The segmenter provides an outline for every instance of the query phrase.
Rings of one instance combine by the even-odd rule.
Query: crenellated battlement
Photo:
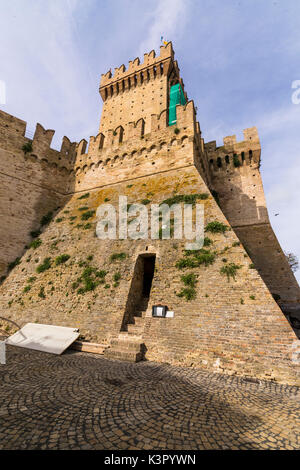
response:
[[[105,161],[110,158],[104,158],[103,155],[109,155],[120,152],[124,153],[127,148],[145,147],[146,142],[155,142],[160,134],[170,135],[169,142],[176,140],[174,132],[174,126],[168,126],[168,110],[166,109],[158,114],[152,114],[150,132],[145,135],[145,122],[142,118],[135,122],[129,122],[125,133],[123,127],[119,126],[115,129],[110,129],[106,131],[98,133],[97,136],[90,136],[89,145],[86,139],[82,139],[76,146],[76,169],[83,167],[89,159],[104,160]],[[184,129],[182,132],[194,135],[197,126],[194,103],[191,99],[186,105],[177,105],[177,128]]]
[[[83,190],[100,185],[117,182],[139,176],[165,171],[171,168],[181,167],[193,164],[195,152],[194,144],[197,125],[195,118],[195,110],[193,100],[184,105],[177,105],[177,126],[169,126],[167,119],[167,109],[157,115],[152,115],[151,126],[151,131],[145,135],[143,119],[130,123],[130,131],[126,134],[127,138],[123,140],[122,128],[101,132],[96,136],[91,136],[88,144],[85,139],[81,140],[77,147],[77,154],[75,168],[75,190]]]
[[[260,162],[261,148],[258,133],[256,127],[243,129],[244,140],[239,142],[238,142],[235,135],[223,137],[223,146],[217,147],[215,140],[204,144],[205,149],[210,170],[213,172],[218,172],[237,169],[241,168],[245,165],[251,165],[256,164],[259,168]]]
[[[12,152],[32,161],[39,161],[50,166],[70,171],[73,167],[75,160],[77,142],[71,142],[65,135],[62,140],[60,151],[51,148],[51,145],[55,131],[51,129],[46,130],[41,124],[37,123],[33,139],[26,137],[27,126],[26,122],[0,110],[0,148]],[[23,146],[31,142],[32,150],[24,153]]]
[[[170,64],[174,57],[174,53],[171,41],[166,45],[160,47],[160,54],[157,58],[154,50],[144,54],[144,61],[141,63],[138,57],[131,61],[130,60],[127,71],[124,64],[115,68],[114,74],[112,74],[111,70],[101,76],[100,86],[99,90],[103,100],[108,98],[121,91],[128,89],[138,83],[142,84],[147,79],[151,79],[164,74],[165,75],[168,73]],[[175,66],[179,72],[177,63],[176,61]]]

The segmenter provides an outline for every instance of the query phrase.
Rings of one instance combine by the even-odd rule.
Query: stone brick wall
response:
[[[194,104],[191,100],[183,107],[177,105],[177,128],[181,131],[176,135],[174,131],[175,126],[169,127],[163,116],[167,115],[167,110],[159,116],[153,115],[151,122],[151,132],[142,137],[138,135],[133,136],[128,140],[120,144],[117,139],[105,140],[104,148],[99,148],[99,140],[102,134],[95,137],[91,137],[87,153],[84,140],[78,146],[75,166],[76,176],[75,191],[85,191],[100,185],[105,181],[106,184],[128,180],[132,178],[134,172],[135,177],[149,175],[176,167],[180,167],[192,162],[194,158],[194,141],[196,125],[195,118]]]
[[[236,136],[225,137],[223,146],[217,148],[215,142],[205,143],[206,157],[210,170],[211,179],[209,185],[211,189],[217,192],[219,203],[222,210],[241,241],[247,250],[255,266],[272,293],[280,296],[280,303],[283,308],[287,305],[300,303],[300,291],[299,286],[274,233],[269,220],[260,171],[261,149],[258,134],[256,128],[252,128],[244,130],[244,141],[236,142]]]
[[[74,179],[74,173],[73,169],[76,143],[72,144],[65,136],[60,152],[53,150],[50,146],[54,131],[46,130],[38,124],[32,141],[25,136],[26,130],[26,123],[0,110],[0,159],[1,163],[0,176],[1,219],[0,234],[0,276],[5,275],[8,263],[12,262],[24,252],[25,247],[32,239],[30,232],[38,229],[42,216],[64,204],[67,192],[73,191]],[[32,150],[25,153],[22,149],[24,145],[32,142]]]
[[[158,115],[168,107],[170,85],[173,77],[180,80],[177,63],[174,59],[174,54],[171,42],[166,46],[161,46],[160,50],[160,54],[157,58],[154,51],[144,55],[144,60],[141,64],[139,58],[129,62],[128,70],[126,70],[124,65],[115,69],[114,76],[110,71],[102,75],[100,86],[100,93],[104,102],[101,119],[100,130],[103,133],[109,130],[113,131],[117,131],[121,125],[124,132],[124,139],[130,138],[132,123],[143,122],[145,126],[145,133],[150,132],[151,122],[151,117],[153,114]]]
[[[17,265],[0,287],[0,307],[3,315],[20,323],[35,322],[78,327],[85,340],[107,344],[116,339],[128,321],[133,321],[139,293],[133,298],[134,290],[141,289],[141,278],[136,271],[138,255],[152,254],[156,256],[154,277],[142,335],[147,350],[146,359],[200,367],[230,374],[251,375],[299,385],[299,366],[292,359],[297,337],[270,293],[279,291],[284,299],[297,301],[297,288],[271,232],[259,171],[260,145],[255,128],[245,130],[245,141],[237,143],[234,136],[225,138],[223,147],[217,148],[215,142],[204,144],[192,100],[184,106],[177,106],[177,125],[167,126],[168,106],[167,99],[169,87],[178,79],[183,86],[171,44],[162,48],[158,59],[151,52],[141,65],[137,59],[131,63],[127,72],[123,66],[116,70],[113,78],[110,71],[101,78],[100,92],[105,104],[99,135],[90,138],[89,147],[84,139],[77,145],[64,138],[61,151],[57,152],[50,148],[53,131],[37,127],[31,151],[25,154],[21,147],[29,141],[25,136],[25,123],[4,113],[0,113],[0,143],[3,177],[3,208],[5,230],[0,234],[3,270],[14,253],[18,256],[30,240],[29,231],[40,228],[40,217],[54,208],[53,219],[48,226],[43,227],[37,245],[28,248]],[[212,258],[211,264],[181,269],[177,262],[188,257],[183,240],[100,240],[96,237],[97,209],[100,204],[110,202],[117,208],[119,195],[128,196],[128,203],[142,202],[146,207],[173,197],[200,193],[204,205],[205,223],[218,222],[228,227],[225,232],[207,234],[209,245],[205,248]],[[196,275],[195,295],[189,301],[181,294],[184,287],[182,276],[191,273]],[[158,303],[166,304],[175,314],[174,318],[151,318],[151,306]],[[261,237],[266,237],[270,265],[259,248]],[[222,268],[235,266],[234,276],[227,278]]]
[[[42,244],[37,248],[28,250],[2,286],[0,307],[3,315],[23,324],[29,321],[78,327],[87,340],[108,344],[120,333],[137,258],[141,253],[156,253],[156,265],[143,337],[147,350],[146,359],[197,366],[228,373],[246,374],[297,384],[299,367],[292,362],[292,346],[296,336],[256,270],[250,269],[251,261],[232,229],[224,233],[208,234],[214,244],[208,249],[216,255],[215,262],[208,266],[181,270],[176,267],[177,260],[184,258],[184,243],[179,240],[99,240],[95,235],[96,216],[89,219],[91,224],[87,229],[81,219],[82,205],[93,211],[107,199],[117,207],[119,194],[127,195],[129,203],[139,201],[147,197],[153,202],[159,203],[175,194],[208,193],[209,197],[205,201],[205,224],[215,220],[229,225],[193,164],[185,168],[145,177],[140,177],[128,182],[110,185],[90,191],[88,198],[80,199],[78,194],[74,195],[41,236]],[[87,266],[106,271],[105,282],[89,292],[83,294],[77,293],[82,283],[76,284]],[[191,272],[197,274],[196,299],[189,301],[177,296],[183,287],[181,276]],[[149,317],[152,304],[163,303],[176,313],[174,318],[162,319]],[[223,265],[232,262],[240,266],[235,279],[229,280],[219,272]],[[35,270],[47,256],[51,258],[51,268],[39,274]],[[55,258],[67,253],[70,257],[64,264],[55,265]],[[126,253],[125,259],[111,261],[111,254]],[[118,272],[122,275],[118,285],[114,287],[113,275]]]

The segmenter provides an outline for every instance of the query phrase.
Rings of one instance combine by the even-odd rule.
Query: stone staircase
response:
[[[144,328],[145,316],[148,304],[148,298],[143,298],[140,303],[136,313],[134,316],[134,323],[130,324],[127,324],[127,331],[120,332],[118,337],[111,340],[110,347],[105,350],[104,354],[107,358],[127,361],[130,362],[138,362],[144,359],[146,348],[142,339]]]

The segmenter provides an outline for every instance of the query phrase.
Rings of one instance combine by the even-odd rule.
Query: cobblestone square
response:
[[[170,450],[225,449],[300,449],[300,423],[299,388],[269,382],[253,383],[240,378],[221,375],[197,369],[176,367],[152,362],[129,363],[109,360],[97,355],[70,351],[60,356],[12,347],[7,347],[7,365],[0,365],[0,449],[96,449],[119,450],[166,449]]]

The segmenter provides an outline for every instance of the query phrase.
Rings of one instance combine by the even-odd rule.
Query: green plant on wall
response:
[[[44,260],[41,264],[37,266],[36,271],[37,273],[41,273],[49,269],[50,269],[51,265],[51,259],[52,258],[48,257],[44,259]]]
[[[12,262],[8,264],[8,270],[10,271],[15,267],[21,263],[19,256],[18,258],[17,258]]]
[[[43,216],[40,222],[41,227],[42,226],[46,226],[45,225],[49,224],[53,217],[53,212],[49,211],[48,213]]]
[[[38,295],[40,298],[45,299],[46,297],[44,287],[41,286]]]
[[[197,282],[197,276],[193,273],[188,273],[190,274],[183,275],[181,276],[181,280],[185,286],[177,295],[179,297],[183,297],[188,301],[192,300],[196,298],[196,289],[195,289]]]
[[[122,252],[120,253],[114,253],[110,256],[110,260],[111,262],[119,260],[123,260],[127,257],[126,253]]]
[[[87,220],[92,217],[94,216],[95,212],[95,210],[90,210],[81,214],[81,220]]]
[[[121,278],[121,274],[118,272],[116,272],[113,276],[113,278],[114,282],[113,287],[117,287],[119,286],[119,282]]]
[[[177,261],[176,266],[178,269],[191,268],[195,268],[201,266],[201,265],[208,266],[214,263],[216,255],[208,250],[202,249],[198,250],[185,250],[184,254],[185,258],[183,258]]]
[[[86,193],[81,196],[77,198],[79,199],[77,200],[80,200],[88,198],[90,195],[90,193]]]
[[[22,148],[23,152],[26,154],[32,152],[33,148],[32,147],[32,141],[29,141],[23,145]]]
[[[232,278],[235,280],[237,273],[237,271],[243,266],[237,265],[234,263],[230,263],[228,264],[227,264],[220,269],[220,273],[227,276],[228,282],[230,281],[230,278]]]
[[[191,204],[195,204],[197,200],[205,200],[209,198],[209,194],[207,193],[196,193],[198,194],[180,195],[175,195],[161,202],[161,204],[166,204],[170,206],[174,204],[181,203]]]
[[[206,225],[205,230],[206,232],[217,233],[223,233],[227,231],[228,230],[228,226],[218,221],[212,221]]]
[[[55,258],[55,265],[57,266],[61,264],[63,264],[70,259],[70,255],[66,254],[63,254]]]
[[[100,284],[104,284],[107,273],[105,270],[97,270],[97,268],[90,266],[86,266],[83,271],[81,275],[77,280],[77,281],[72,284],[72,290],[77,289],[78,294],[84,294],[87,292],[93,291]]]

